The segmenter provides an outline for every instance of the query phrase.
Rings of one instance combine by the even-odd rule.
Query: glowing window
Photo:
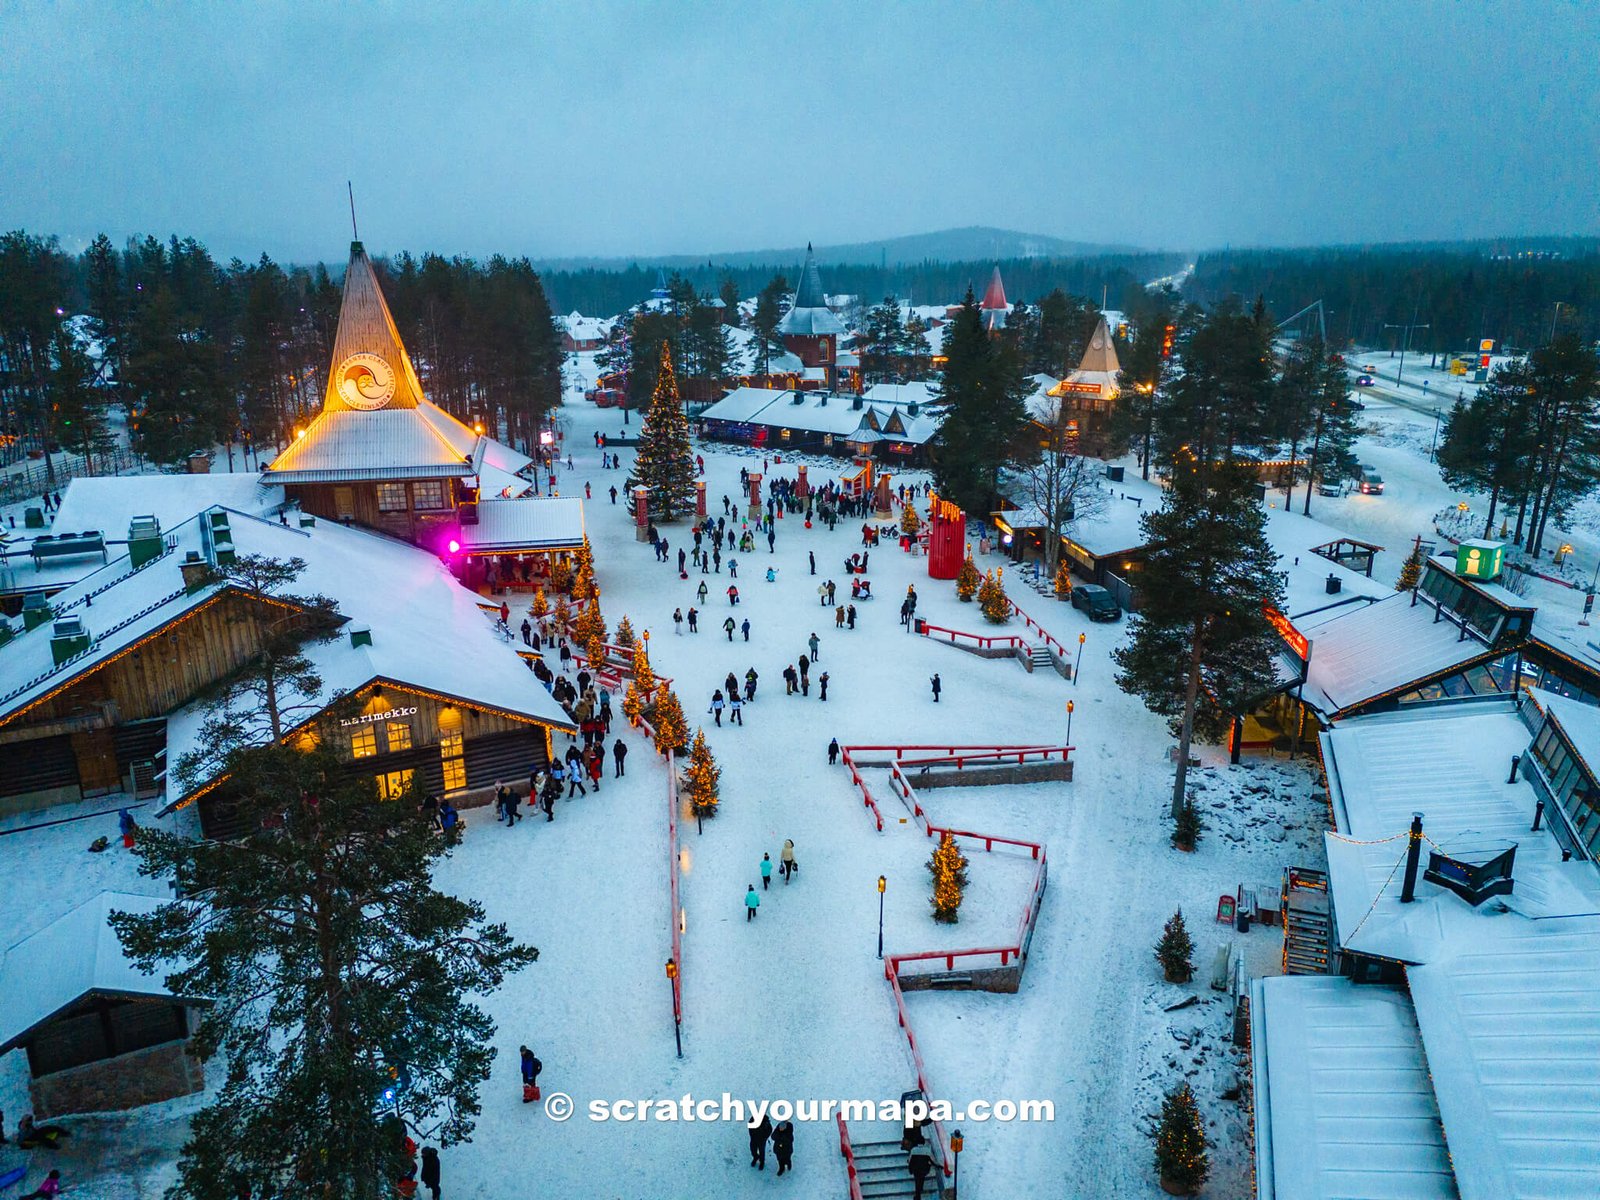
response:
[[[370,757],[377,755],[376,733],[371,725],[358,727],[351,732],[351,748],[353,757],[358,758]]]
[[[387,735],[388,751],[393,752],[411,749],[413,744],[410,723],[401,721],[396,721],[387,723]]]
[[[377,499],[379,512],[407,511],[408,505],[405,483],[378,483],[377,488]]]
[[[381,798],[388,800],[394,800],[402,798],[410,788],[414,771],[407,769],[379,774],[375,778],[377,782]]]

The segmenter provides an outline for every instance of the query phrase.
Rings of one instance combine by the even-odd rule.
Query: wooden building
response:
[[[812,247],[809,243],[793,305],[779,323],[778,332],[785,348],[797,356],[806,368],[814,368],[823,371],[825,389],[832,390],[840,387],[838,340],[847,333],[845,326],[829,307]]]

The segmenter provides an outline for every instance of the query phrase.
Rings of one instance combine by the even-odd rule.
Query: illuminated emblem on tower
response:
[[[382,409],[394,397],[396,382],[394,371],[386,361],[376,354],[363,352],[352,355],[339,364],[336,374],[338,390],[341,399],[352,408],[365,411]]]

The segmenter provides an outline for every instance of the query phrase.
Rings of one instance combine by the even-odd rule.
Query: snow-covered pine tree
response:
[[[131,959],[181,993],[209,998],[189,1050],[203,1060],[226,1054],[219,1092],[191,1121],[173,1194],[191,1200],[229,1200],[244,1179],[267,1194],[384,1200],[404,1164],[394,1115],[446,1146],[469,1140],[495,1052],[495,1024],[479,1005],[506,977],[538,959],[536,949],[515,943],[503,924],[490,924],[480,904],[435,890],[430,877],[459,838],[441,837],[416,815],[415,796],[381,800],[371,776],[354,775],[327,745],[301,749],[281,744],[246,748],[228,755],[227,794],[246,832],[238,841],[200,840],[150,827],[141,830],[134,850],[150,877],[184,879],[186,896],[147,915],[115,914],[111,921]],[[417,1036],[421,1030],[449,1030],[449,1037]]]
[[[696,470],[687,421],[680,399],[671,357],[670,343],[663,342],[657,380],[650,408],[643,421],[633,472],[639,483],[648,488],[651,513],[657,520],[665,522],[692,511],[694,502]]]
[[[698,728],[691,749],[689,762],[684,778],[684,790],[693,814],[699,818],[710,818],[716,815],[720,803],[719,784],[721,769],[716,763],[707,743],[703,730]]]
[[[1173,1194],[1193,1194],[1203,1185],[1210,1173],[1204,1124],[1191,1089],[1186,1082],[1168,1092],[1164,1098],[1155,1138],[1155,1165],[1164,1186]]]
[[[1193,973],[1192,959],[1193,944],[1185,924],[1180,907],[1165,923],[1163,933],[1155,948],[1155,956],[1161,964],[1166,980],[1173,983],[1188,982]]]
[[[956,923],[966,884],[968,861],[961,853],[952,835],[947,831],[942,833],[927,866],[932,878],[931,903],[935,920],[944,923]]]

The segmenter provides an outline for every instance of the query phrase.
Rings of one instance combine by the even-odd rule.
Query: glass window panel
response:
[[[378,488],[378,508],[380,512],[406,511],[408,505],[406,491],[406,485],[402,483],[379,483]]]
[[[351,747],[353,756],[357,759],[377,755],[376,734],[372,726],[360,726],[351,732]]]
[[[396,721],[387,723],[387,737],[388,749],[391,753],[412,748],[412,736],[410,722]]]

